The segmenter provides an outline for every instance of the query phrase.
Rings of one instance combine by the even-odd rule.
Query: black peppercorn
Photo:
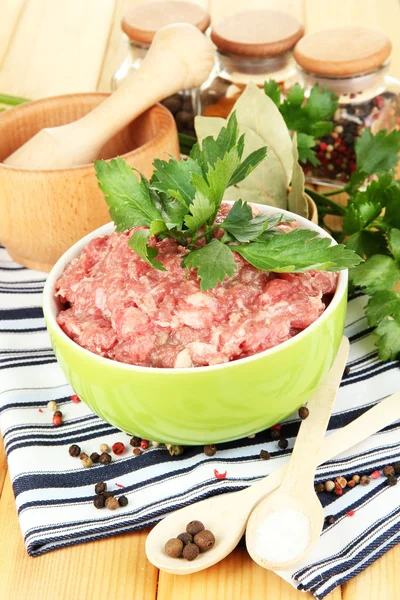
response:
[[[97,452],[93,452],[90,456],[91,459],[93,463],[97,463],[99,462],[100,456]]]
[[[183,532],[176,537],[181,540],[183,543],[185,545],[189,543],[193,542],[193,536],[190,534],[186,532]]]
[[[53,416],[57,417],[61,417],[61,419],[63,415],[61,411],[57,410],[56,410],[53,415]]]
[[[201,531],[205,529],[204,524],[199,521],[194,520],[194,521],[189,522],[187,526],[186,527],[186,532],[194,536]]]
[[[349,376],[351,368],[350,370],[350,366],[347,365],[344,370],[343,376],[344,375],[345,377]]]
[[[198,555],[200,551],[198,546],[193,543],[189,543],[183,547],[183,557],[190,561],[194,560]]]
[[[270,429],[270,434],[271,438],[275,440],[280,438],[280,431],[276,429],[272,429],[271,431]]]
[[[94,506],[98,509],[100,509],[104,508],[106,499],[105,499],[104,495],[102,495],[98,494],[100,495],[96,495],[93,501]]]
[[[335,521],[335,517],[332,515],[330,515],[326,517],[326,522],[328,525],[332,525]]]
[[[288,447],[288,440],[284,438],[283,438],[278,441],[278,446],[282,449],[284,450],[285,449]]]
[[[264,450],[261,450],[259,455],[262,460],[268,460],[270,459],[270,455],[268,451]]]
[[[387,479],[386,481],[388,485],[393,486],[397,484],[397,477],[394,475],[390,475]]]
[[[140,446],[141,438],[137,437],[138,436],[133,436],[130,441],[130,445],[133,447],[138,447]]]
[[[69,451],[70,456],[75,457],[79,457],[81,453],[81,450],[79,446],[75,444],[74,444],[70,446]]]
[[[168,540],[165,545],[165,552],[170,556],[174,558],[178,558],[181,554],[183,549],[183,543],[180,539],[176,538],[171,538],[173,539]]]
[[[107,484],[104,482],[100,482],[95,485],[95,492],[97,495],[105,493],[107,489]]]
[[[395,471],[396,474],[400,474],[400,462],[397,462],[393,464]]]
[[[210,445],[208,445],[204,446],[204,451],[205,455],[210,457],[215,455],[217,450],[216,445],[212,444]]]
[[[300,419],[304,420],[305,419],[309,416],[309,410],[307,407],[303,406],[301,406],[298,412]]]
[[[215,543],[215,538],[211,531],[207,530],[203,530],[194,536],[194,542],[199,548],[200,552],[205,552],[213,547]]]
[[[395,468],[391,465],[385,465],[387,466],[383,467],[383,475],[386,477],[388,477],[395,474]]]
[[[118,498],[118,500],[119,506],[124,507],[128,505],[128,498],[125,496],[123,495]]]
[[[99,460],[99,462],[102,464],[108,464],[110,463],[112,459],[111,455],[105,452],[104,452],[100,455]]]
[[[321,493],[325,491],[325,487],[323,483],[319,483],[315,485],[315,489],[316,493]]]

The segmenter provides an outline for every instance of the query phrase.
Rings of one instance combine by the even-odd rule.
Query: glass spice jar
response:
[[[189,1],[170,0],[143,3],[127,11],[123,16],[121,23],[121,27],[125,35],[128,45],[128,55],[112,77],[111,86],[112,90],[117,89],[132,71],[140,69],[143,60],[157,31],[162,27],[175,23],[188,23],[197,27],[200,31],[205,32],[210,24],[210,17],[208,12],[200,6]],[[194,136],[194,90],[184,90],[167,98],[162,103],[173,113],[179,132]]]
[[[347,27],[322,31],[304,36],[295,47],[294,57],[299,67],[299,77],[306,90],[306,95],[316,83],[337,95],[339,99],[338,107],[333,118],[334,128],[332,132],[318,139],[315,149],[320,163],[317,167],[307,163],[304,167],[306,178],[310,183],[341,186],[347,182],[356,167],[355,142],[365,128],[370,128],[373,134],[383,129],[389,131],[400,127],[400,82],[388,75],[391,42],[384,33],[366,28],[353,28]]]
[[[250,81],[262,87],[266,80],[273,78],[280,84],[283,92],[296,81],[296,69],[291,50],[304,33],[303,25],[292,16],[282,12],[270,10],[248,10],[230,15],[211,28],[211,38],[217,48],[217,58],[215,67],[207,80],[197,91],[196,113],[209,116],[227,117],[236,101]]]

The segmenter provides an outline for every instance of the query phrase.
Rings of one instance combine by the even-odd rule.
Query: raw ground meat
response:
[[[233,277],[203,293],[194,272],[187,277],[180,264],[186,250],[174,240],[151,241],[159,253],[157,258],[167,270],[159,271],[148,265],[127,245],[133,230],[93,239],[85,248],[80,256],[69,263],[56,285],[56,294],[63,303],[69,303],[69,307],[59,313],[57,322],[67,335],[79,345],[99,355],[121,362],[150,367],[185,367],[215,365],[245,357],[275,346],[289,339],[313,323],[325,309],[325,301],[336,289],[338,274],[320,271],[313,271],[301,274],[286,273],[278,274],[258,271],[235,253],[234,257],[238,268]]]

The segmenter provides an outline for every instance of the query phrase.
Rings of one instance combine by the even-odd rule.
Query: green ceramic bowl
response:
[[[342,271],[333,300],[318,320],[298,335],[276,347],[252,356],[229,363],[207,367],[180,369],[146,368],[119,363],[96,355],[80,347],[63,332],[55,320],[61,307],[54,297],[54,285],[69,261],[79,255],[86,244],[93,238],[113,231],[113,224],[108,224],[96,230],[79,241],[63,255],[52,269],[44,289],[44,313],[54,350],[59,363],[76,394],[100,417],[124,431],[152,440],[186,445],[216,443],[235,439],[253,434],[281,421],[306,402],[330,369],[336,355],[343,332],[347,299],[347,271]],[[307,220],[285,211],[279,211],[296,220],[301,227],[315,230],[322,236],[329,237],[325,231]],[[267,213],[276,213],[276,208],[258,205],[259,209]]]

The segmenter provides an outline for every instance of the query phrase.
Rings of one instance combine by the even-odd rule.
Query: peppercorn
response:
[[[60,410],[56,410],[54,413],[53,417],[61,417],[61,419],[63,415],[61,411]]]
[[[268,460],[270,459],[270,455],[268,451],[264,450],[261,450],[259,455],[262,460]]]
[[[177,456],[183,454],[183,447],[178,445],[174,445],[168,444],[167,447],[170,455],[173,456]]]
[[[146,450],[149,446],[149,441],[147,440],[142,440],[140,443],[140,447],[142,450]]]
[[[272,439],[277,440],[275,439],[279,439],[280,435],[280,431],[276,429],[271,429],[270,431],[270,435]]]
[[[182,554],[183,554],[183,557],[190,561],[194,560],[198,555],[200,551],[197,545],[193,543],[188,543],[188,544],[184,546]]]
[[[89,457],[88,456],[85,452],[80,453],[80,457],[79,455],[80,460],[83,460]]]
[[[47,407],[49,410],[53,411],[53,412],[57,410],[57,402],[53,400],[48,402]]]
[[[93,463],[91,459],[88,457],[86,458],[84,458],[81,462],[83,467],[88,468],[92,467]]]
[[[335,517],[332,515],[330,515],[326,517],[326,521],[328,525],[332,525],[335,521]]]
[[[288,440],[284,438],[283,438],[278,441],[278,445],[281,449],[285,450],[288,446]]]
[[[115,510],[119,505],[118,500],[112,496],[111,496],[107,498],[106,497],[105,504],[106,508],[110,510]]]
[[[101,453],[108,453],[110,451],[110,447],[106,444],[104,443],[100,445],[100,449]]]
[[[118,498],[118,500],[119,506],[124,507],[128,505],[128,498],[124,495],[123,495]]]
[[[173,539],[168,540],[165,545],[165,551],[170,557],[177,558],[181,555],[183,548],[183,543],[180,539],[176,538],[171,538]]]
[[[114,493],[115,492],[109,491],[105,491],[103,494],[105,499],[110,498],[108,497],[113,497]]]
[[[57,427],[62,425],[63,422],[62,417],[58,416],[53,416],[52,420],[53,424],[53,425]]]
[[[71,395],[70,398],[73,403],[80,403],[80,398],[75,394],[73,395]]]
[[[362,475],[360,479],[360,485],[369,485],[370,481],[370,477],[365,475]]]
[[[215,542],[215,538],[211,531],[204,529],[194,536],[194,542],[199,548],[200,552],[206,552],[214,546]]]
[[[335,482],[339,484],[342,488],[342,489],[346,487],[347,485],[347,481],[344,477],[340,476],[335,479]]]
[[[210,457],[215,455],[217,450],[216,445],[212,444],[210,445],[208,445],[204,446],[204,453],[205,455]]]
[[[95,485],[95,493],[98,495],[103,494],[106,492],[107,488],[107,484],[104,482],[100,482]]]
[[[343,494],[343,489],[339,483],[337,482],[335,482],[335,494],[339,496]]]
[[[331,480],[327,480],[324,485],[324,488],[326,492],[333,492],[335,488],[335,483]]]
[[[141,450],[140,449],[135,447],[133,450],[133,454],[136,456],[139,456],[141,454]]]
[[[256,436],[256,434],[253,434],[246,437],[249,439],[254,439]]]
[[[352,479],[355,483],[356,485],[360,483],[360,476],[356,474],[357,475],[353,475]]]
[[[392,465],[388,465],[384,467],[383,468],[383,475],[387,477],[388,477],[395,474],[395,470],[393,466]]]
[[[389,486],[393,486],[397,484],[397,477],[395,475],[391,475],[387,478],[386,482]]]
[[[301,406],[298,412],[300,419],[304,420],[305,419],[309,416],[309,410],[307,407],[303,406]]]
[[[181,540],[183,543],[185,545],[189,543],[193,542],[193,536],[190,534],[186,532],[183,532],[176,537]]]
[[[347,487],[352,488],[354,488],[356,484],[356,482],[352,479],[347,482]]]
[[[194,536],[201,531],[203,531],[205,528],[202,522],[195,520],[190,522],[189,522],[186,527],[186,532]]]
[[[320,493],[325,491],[325,487],[323,483],[319,483],[315,485],[315,491],[316,493]]]
[[[154,441],[152,441],[150,442],[152,447],[158,448],[160,446],[160,442]]]
[[[125,445],[121,442],[117,442],[112,445],[112,450],[114,454],[119,455],[123,454],[123,453],[125,450]]]
[[[93,452],[90,456],[91,459],[93,463],[97,464],[99,461],[100,456],[97,452]]]
[[[102,464],[109,464],[112,460],[112,459],[111,455],[105,452],[104,452],[100,455],[99,462]]]
[[[138,447],[140,446],[141,438],[137,437],[138,436],[133,436],[130,441],[130,445],[134,447]]]
[[[80,455],[81,451],[80,447],[78,445],[74,444],[69,447],[69,453],[71,457],[77,457]]]
[[[100,509],[104,508],[105,504],[105,500],[106,500],[103,495],[96,495],[93,501],[94,506],[98,509]]]
[[[393,464],[395,471],[396,474],[400,474],[400,462],[397,462]]]

